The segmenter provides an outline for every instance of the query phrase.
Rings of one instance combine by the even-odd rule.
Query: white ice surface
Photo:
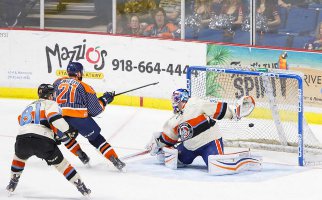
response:
[[[78,139],[83,149],[90,155],[92,168],[88,168],[82,165],[80,161],[62,146],[60,148],[65,156],[79,172],[86,185],[92,190],[91,199],[124,200],[173,200],[208,200],[212,199],[229,200],[253,200],[258,199],[271,200],[288,199],[295,200],[299,199],[322,200],[322,192],[319,192],[322,185],[322,167],[300,167],[293,165],[279,164],[286,160],[293,160],[296,164],[296,155],[281,153],[261,152],[264,156],[263,172],[248,172],[235,175],[217,177],[208,175],[202,159],[197,158],[191,166],[186,168],[175,170],[168,169],[161,165],[152,157],[146,155],[127,161],[127,173],[118,172],[80,135]],[[30,101],[20,100],[0,99],[0,119],[1,123],[0,140],[0,199],[9,199],[16,200],[20,199],[71,200],[83,198],[73,185],[66,181],[64,177],[52,167],[48,167],[44,161],[34,157],[28,160],[23,174],[14,194],[8,198],[5,188],[9,181],[11,163],[14,150],[15,137],[18,127],[16,118]],[[102,129],[102,134],[114,147],[120,157],[141,151],[149,140],[152,133],[161,129],[164,121],[171,115],[170,111],[120,106],[108,106],[105,112],[96,120]],[[312,126],[314,131],[322,135],[321,126]]]

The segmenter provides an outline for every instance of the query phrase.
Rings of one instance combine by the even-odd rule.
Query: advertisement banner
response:
[[[51,83],[59,77],[66,75],[66,66],[71,61],[81,62],[85,68],[84,81],[92,86],[98,92],[102,92],[114,90],[118,93],[143,85],[155,82],[161,82],[157,85],[132,92],[129,95],[169,99],[172,91],[181,87],[186,87],[186,70],[189,65],[205,65],[206,55],[206,44],[143,38],[124,37],[120,36],[62,32],[32,31],[11,31],[1,30],[0,33],[7,37],[1,37],[0,54],[1,55],[0,82],[0,87],[35,88],[42,83]]]
[[[315,69],[309,68],[292,68],[292,70],[301,71],[304,75],[303,87],[304,89],[304,101],[306,105],[314,107],[318,107],[322,108],[322,70]]]
[[[299,71],[304,74],[303,80],[304,84],[303,86],[304,90],[304,102],[305,106],[322,107],[322,87],[321,83],[322,67],[321,63],[322,59],[322,53],[302,52],[267,49],[237,46],[229,46],[209,44],[207,48],[207,65],[219,65],[231,67],[237,67],[254,69],[259,68],[264,68],[279,69],[278,61],[281,54],[287,54],[286,60],[289,70]],[[289,87],[294,87],[287,83],[285,89],[283,90],[285,83],[279,82],[281,83],[275,88],[285,94],[290,91]],[[252,85],[256,86],[256,81],[252,81],[247,85]],[[258,92],[256,92],[256,96],[258,96]],[[284,94],[284,98],[288,98]],[[254,92],[257,87],[254,87]]]

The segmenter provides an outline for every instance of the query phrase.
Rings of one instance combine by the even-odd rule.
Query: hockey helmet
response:
[[[180,102],[187,102],[189,98],[189,94],[188,90],[180,88],[181,89],[178,89],[173,92],[171,100],[172,102],[173,111],[176,113],[178,113],[180,110],[178,106]]]
[[[38,88],[38,94],[39,98],[48,99],[50,96],[51,95],[55,94],[54,93],[54,86],[50,84],[41,84]]]
[[[83,71],[84,69],[82,64],[78,62],[70,62],[67,67],[67,74],[70,76],[76,76],[76,75],[79,71],[82,75],[83,73]]]

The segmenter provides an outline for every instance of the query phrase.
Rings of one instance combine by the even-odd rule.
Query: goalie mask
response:
[[[182,102],[187,102],[189,98],[189,94],[188,90],[184,89],[178,89],[174,91],[172,95],[171,102],[172,100],[172,105],[174,113],[178,113],[182,110],[179,107],[179,103]]]

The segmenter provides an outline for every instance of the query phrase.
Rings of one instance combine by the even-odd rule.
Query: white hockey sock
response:
[[[11,178],[15,177],[16,176],[20,176],[22,173],[24,169],[25,165],[25,162],[28,160],[25,160],[18,158],[15,154],[12,161],[11,170]]]
[[[72,167],[68,161],[64,158],[62,162],[56,165],[54,165],[57,170],[64,175],[66,179],[74,185],[76,186],[75,183],[78,179],[81,179],[77,171]]]

